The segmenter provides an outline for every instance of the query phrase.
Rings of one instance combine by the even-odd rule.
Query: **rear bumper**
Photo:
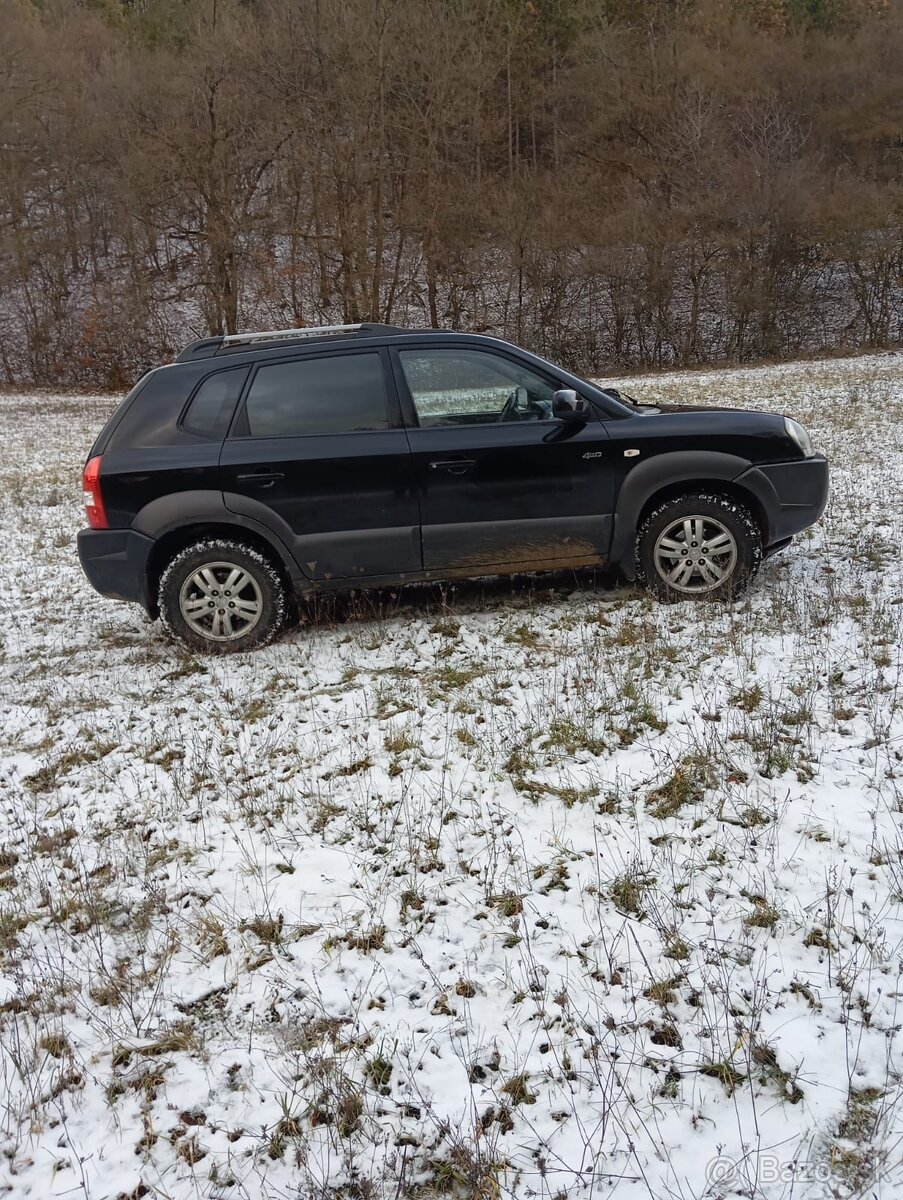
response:
[[[147,590],[147,563],[154,541],[132,529],[117,529],[105,530],[83,529],[77,536],[78,553],[82,568],[92,587],[104,597],[138,603],[150,612]]]
[[[781,542],[815,523],[823,513],[827,503],[829,488],[829,470],[826,458],[820,454],[807,459],[753,467],[739,476],[735,482],[746,485],[761,501],[768,520],[767,547]]]

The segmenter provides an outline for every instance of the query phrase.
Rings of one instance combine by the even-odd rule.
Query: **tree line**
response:
[[[250,328],[361,321],[463,328],[500,334],[584,371],[771,358],[903,341],[903,14],[899,0],[89,0],[0,0],[0,381],[118,388],[195,336]]]

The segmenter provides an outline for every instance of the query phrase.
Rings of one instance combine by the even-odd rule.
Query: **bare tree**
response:
[[[903,204],[899,133],[903,103],[898,66],[903,50],[902,0],[689,0],[400,0],[110,0],[85,6],[56,1],[0,0],[0,317],[0,367],[6,380],[59,380],[115,387],[195,333],[234,331],[244,324],[364,319],[477,328],[512,337],[588,370],[765,357],[903,339]]]

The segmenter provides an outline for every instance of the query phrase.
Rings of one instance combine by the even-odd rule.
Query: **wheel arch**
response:
[[[748,461],[736,456],[713,451],[674,452],[657,456],[636,467],[626,478],[617,501],[612,544],[611,561],[631,579],[636,575],[635,550],[636,533],[646,515],[667,500],[702,491],[724,495],[745,504],[759,528],[763,548],[771,542],[775,514],[780,507],[777,495],[769,480]]]
[[[177,554],[194,543],[208,538],[222,538],[243,543],[263,554],[273,565],[279,574],[290,599],[294,596],[295,586],[289,566],[275,542],[256,529],[246,525],[227,521],[200,520],[188,522],[170,529],[156,540],[149,556],[146,569],[146,582],[149,612],[153,618],[159,615],[157,595],[160,579],[167,566]]]
[[[677,482],[664,486],[651,494],[644,503],[637,517],[637,526],[640,527],[649,513],[667,501],[698,492],[721,495],[737,501],[748,508],[758,527],[764,546],[768,537],[769,528],[768,515],[760,499],[749,489],[733,480],[714,478]]]
[[[279,572],[290,598],[295,592],[295,580],[301,578],[299,569],[285,543],[271,530],[254,518],[234,513],[226,507],[222,492],[211,490],[190,490],[168,493],[149,502],[135,517],[132,527],[138,532],[152,539],[154,544],[149,554],[145,568],[146,608],[152,617],[158,616],[157,591],[160,576],[172,557],[194,541],[213,536],[240,540],[267,556]]]

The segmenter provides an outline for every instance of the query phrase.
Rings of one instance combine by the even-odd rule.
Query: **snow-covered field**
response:
[[[766,566],[748,599],[731,608],[659,607],[627,587],[607,591],[589,575],[425,589],[321,605],[279,643],[251,657],[187,658],[135,609],[103,600],[88,588],[75,557],[82,461],[110,398],[0,396],[0,602],[3,741],[0,762],[0,1193],[17,1197],[481,1198],[900,1196],[903,1192],[903,652],[903,356],[622,381],[635,395],[780,408],[804,421],[833,459],[833,494],[823,522]]]

